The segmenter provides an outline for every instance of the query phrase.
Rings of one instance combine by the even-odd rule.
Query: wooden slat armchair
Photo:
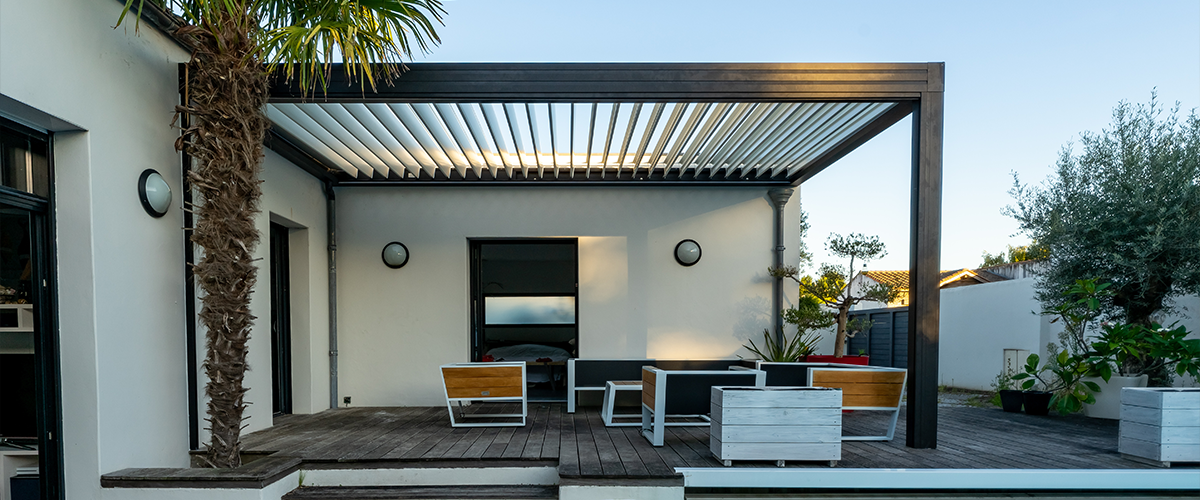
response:
[[[512,362],[466,363],[444,365],[440,367],[452,427],[525,426],[527,412],[526,379],[526,366],[524,361]],[[520,402],[520,413],[508,414],[492,414],[466,413],[461,410],[464,401],[500,402]],[[461,422],[467,418],[498,418],[519,419],[519,421],[485,422]],[[454,404],[458,402],[459,414],[456,420]]]
[[[755,386],[762,387],[765,383],[765,372],[753,369],[729,370],[665,370],[648,366],[642,370],[642,434],[655,446],[663,446],[665,426],[709,426],[710,422],[707,415],[711,409],[711,387],[716,386]],[[666,422],[667,417],[688,417],[699,418],[702,422]]]
[[[808,378],[811,386],[843,389],[842,409],[848,410],[887,411],[892,412],[889,427],[885,435],[871,436],[843,436],[842,441],[889,441],[893,439],[906,384],[907,369],[879,367],[837,368],[821,368],[813,367],[808,369]]]

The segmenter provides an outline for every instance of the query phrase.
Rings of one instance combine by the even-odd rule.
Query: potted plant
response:
[[[994,405],[1002,407],[1003,411],[1016,413],[1022,411],[1024,400],[1024,393],[1019,389],[1017,389],[1013,379],[1013,374],[1007,369],[1000,373],[992,383],[995,394],[992,401]]]
[[[1066,350],[1061,350],[1044,364],[1040,364],[1040,357],[1036,354],[1030,354],[1022,371],[1012,376],[1013,380],[1023,380],[1024,400],[1023,405],[1027,415],[1047,415],[1051,407],[1061,414],[1079,412],[1084,403],[1094,403],[1093,393],[1100,390],[1095,383],[1082,380],[1089,368],[1083,357],[1070,355]],[[1057,349],[1052,344],[1048,346],[1053,353]]]
[[[1085,414],[1091,417],[1114,419],[1120,418],[1121,387],[1146,387],[1149,373],[1161,370],[1174,370],[1178,375],[1190,374],[1195,378],[1200,371],[1200,339],[1185,339],[1189,334],[1185,327],[1173,325],[1169,328],[1153,322],[1150,326],[1135,324],[1104,324],[1097,338],[1091,344],[1092,350],[1087,360],[1089,375],[1085,380],[1095,383],[1100,390],[1094,394],[1095,403],[1085,406]]]
[[[763,329],[764,344],[761,348],[751,339],[749,345],[743,345],[744,348],[758,356],[762,361],[777,362],[798,362],[815,351],[817,342],[822,338],[818,333],[811,331],[799,331],[789,340],[783,332],[778,333],[783,342],[778,342],[768,329]]]
[[[808,361],[815,353],[817,344],[822,337],[819,331],[836,324],[836,316],[825,309],[819,300],[810,295],[801,295],[794,306],[781,311],[783,321],[796,327],[796,335],[789,341],[782,331],[773,336],[764,328],[764,344],[761,349],[751,340],[749,345],[742,346],[765,361],[786,362]],[[782,342],[775,340],[782,338]]]

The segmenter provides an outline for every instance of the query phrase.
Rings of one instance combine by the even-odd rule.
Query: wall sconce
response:
[[[403,244],[399,242],[391,242],[384,246],[382,253],[382,260],[389,268],[396,269],[400,268],[407,264],[409,257],[409,253],[407,247]]]
[[[702,253],[700,245],[695,241],[690,239],[686,239],[679,242],[675,248],[674,252],[675,260],[681,265],[686,267],[694,265],[700,260]]]
[[[150,216],[157,218],[162,217],[167,211],[171,203],[171,190],[168,184],[158,172],[152,169],[144,170],[139,178],[138,187],[139,197],[143,207]]]

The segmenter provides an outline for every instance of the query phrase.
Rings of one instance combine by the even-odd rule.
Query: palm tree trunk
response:
[[[261,111],[267,96],[267,81],[252,34],[255,25],[252,16],[223,13],[200,26],[182,28],[180,34],[194,39],[194,51],[189,72],[189,102],[180,111],[189,113],[194,121],[181,140],[196,163],[188,179],[198,194],[197,217],[191,240],[203,249],[203,257],[192,269],[202,291],[202,307],[198,317],[206,328],[207,355],[203,366],[208,379],[206,390],[209,429],[212,433],[206,456],[209,466],[227,468],[240,466],[240,436],[246,404],[243,380],[247,365],[247,344],[255,317],[248,311],[257,271],[252,252],[260,238],[255,225],[261,194],[259,176],[264,135],[268,124]]]

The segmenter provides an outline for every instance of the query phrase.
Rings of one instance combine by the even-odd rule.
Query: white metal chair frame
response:
[[[654,399],[655,407],[665,411],[659,411],[653,410],[644,402],[642,403],[641,428],[642,435],[648,439],[653,446],[664,446],[665,426],[711,426],[710,420],[707,415],[666,415],[665,410],[668,377],[673,374],[727,374],[734,370],[680,370],[668,371],[653,367],[645,367],[644,370],[649,370],[655,373],[656,382]],[[764,371],[746,368],[737,370],[739,372],[755,372],[755,387],[764,387],[766,375]],[[676,418],[701,418],[704,422],[666,422],[667,417]]]
[[[640,418],[640,413],[615,414],[615,401],[617,393],[621,391],[642,391],[642,386],[639,380],[637,385],[627,384],[617,384],[618,381],[608,381],[605,386],[603,405],[601,409],[601,417],[605,425],[609,427],[632,426],[637,426],[641,425],[640,421],[636,422],[614,422],[614,419],[621,418]]]
[[[576,370],[575,366],[576,358],[569,358],[567,362],[567,413],[574,413],[576,412],[577,391],[594,391],[601,392],[606,390],[605,385],[597,386],[576,386]],[[631,359],[588,359],[585,361],[628,361]],[[647,358],[645,359],[632,359],[638,361],[643,361],[648,365],[653,365],[656,360]]]
[[[905,394],[907,383],[907,375],[901,385],[901,390],[895,406],[872,407],[864,406],[843,406],[843,410],[884,411],[890,411],[892,414],[886,435],[872,436],[842,436],[842,441],[889,441],[893,440],[900,410],[900,404]],[[815,371],[876,371],[899,372],[907,373],[907,369],[871,366],[857,366],[853,368],[816,367],[808,369],[808,380],[812,386]]]
[[[438,368],[443,380],[443,391],[446,398],[448,410],[452,427],[494,427],[513,426],[520,427],[526,425],[527,407],[527,394],[526,390],[527,382],[525,361],[518,362],[496,362],[458,363],[443,365]],[[505,366],[521,366],[521,397],[495,397],[485,396],[465,398],[450,398],[446,385],[444,368],[497,367]],[[473,401],[496,402],[521,402],[521,412],[512,414],[466,414],[462,409],[462,403]],[[454,403],[458,403],[459,419],[480,418],[520,418],[520,422],[461,422],[455,418]]]

